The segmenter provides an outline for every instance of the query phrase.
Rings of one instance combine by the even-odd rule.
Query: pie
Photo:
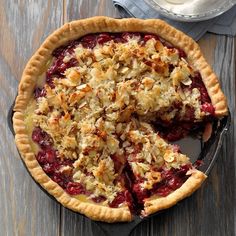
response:
[[[68,23],[48,37],[27,64],[20,83],[14,109],[13,123],[15,132],[15,140],[23,160],[35,180],[64,206],[96,220],[110,222],[131,221],[134,215],[146,216],[172,206],[195,191],[206,178],[180,149],[178,145],[170,143],[189,134],[205,132],[205,136],[209,136],[212,122],[227,115],[227,104],[216,76],[205,60],[197,44],[187,36],[160,20],[122,19],[115,19],[104,17],[94,17]]]

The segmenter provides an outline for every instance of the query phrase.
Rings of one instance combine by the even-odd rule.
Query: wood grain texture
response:
[[[69,0],[65,0],[66,2],[66,14],[65,12],[66,17],[66,21],[70,21],[78,19],[85,18],[93,16],[103,15],[113,17],[119,17],[118,11],[117,10],[113,5],[112,1],[110,0],[75,0],[71,1]]]
[[[19,79],[25,64],[29,58],[49,33],[67,21],[99,15],[119,17],[118,11],[114,8],[111,0],[34,0],[16,1],[0,0],[0,27],[2,31],[0,35],[0,123],[2,133],[0,139],[0,235],[19,236],[29,235],[42,236],[40,235],[84,236],[101,235],[99,228],[89,220],[60,206],[39,189],[26,171],[20,159],[16,149],[6,121],[7,112],[14,99]],[[236,166],[235,155],[236,139],[235,135],[236,125],[232,118],[232,124],[225,140],[218,160],[204,186],[193,195],[176,206],[161,214],[139,225],[132,234],[136,236],[142,235],[181,236],[230,236],[236,235],[236,225],[235,221],[236,213],[236,197],[235,193],[236,179]],[[207,59],[212,65],[221,81],[223,89],[227,96],[230,109],[234,119],[236,99],[235,94],[235,59],[236,51],[234,38],[206,34],[200,42],[201,47]]]
[[[1,31],[0,38],[0,107],[1,110],[0,115],[1,132],[0,143],[0,222],[0,235],[18,236],[31,235],[59,235],[60,215],[60,205],[53,201],[43,192],[39,188],[33,181],[30,176],[26,171],[22,163],[15,147],[13,137],[10,132],[7,125],[7,113],[16,95],[18,82],[20,79],[25,64],[32,54],[39,46],[48,34],[61,25],[62,21],[61,17],[62,5],[59,1],[16,1],[0,0],[0,27]]]

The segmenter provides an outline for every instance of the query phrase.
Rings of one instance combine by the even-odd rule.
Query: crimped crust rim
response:
[[[143,210],[144,215],[149,215],[161,210],[163,210],[169,208],[174,205],[181,200],[190,195],[197,189],[198,189],[207,177],[205,174],[200,171],[196,170],[194,170],[194,171],[191,175],[182,186],[167,196],[165,197],[158,197],[154,199],[146,199],[144,205],[144,212]]]

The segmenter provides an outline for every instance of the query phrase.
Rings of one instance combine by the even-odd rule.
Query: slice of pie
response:
[[[124,19],[120,20],[104,17],[92,18],[68,23],[48,37],[26,66],[20,83],[15,105],[13,120],[16,144],[26,165],[34,179],[63,205],[96,220],[111,222],[132,220],[134,214],[145,216],[172,206],[195,191],[207,177],[192,165],[188,157],[180,151],[179,146],[169,143],[196,132],[201,132],[214,121],[227,115],[227,104],[216,76],[206,62],[195,42],[184,34],[160,20]]]

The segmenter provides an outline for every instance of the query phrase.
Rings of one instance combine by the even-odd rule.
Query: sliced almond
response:
[[[192,84],[192,81],[189,77],[180,82],[183,84],[187,86],[188,86]]]
[[[79,86],[78,85],[77,89],[83,91],[81,92],[86,92],[84,93],[92,91],[92,88],[87,84],[83,84]]]
[[[169,163],[173,162],[175,159],[175,155],[172,153],[166,153],[164,156],[164,160]]]
[[[160,42],[162,41],[157,40],[155,46],[156,50],[160,52],[162,51],[164,47],[162,43]]]
[[[129,68],[127,67],[123,67],[122,69],[121,67],[120,73],[124,74],[129,71]]]

